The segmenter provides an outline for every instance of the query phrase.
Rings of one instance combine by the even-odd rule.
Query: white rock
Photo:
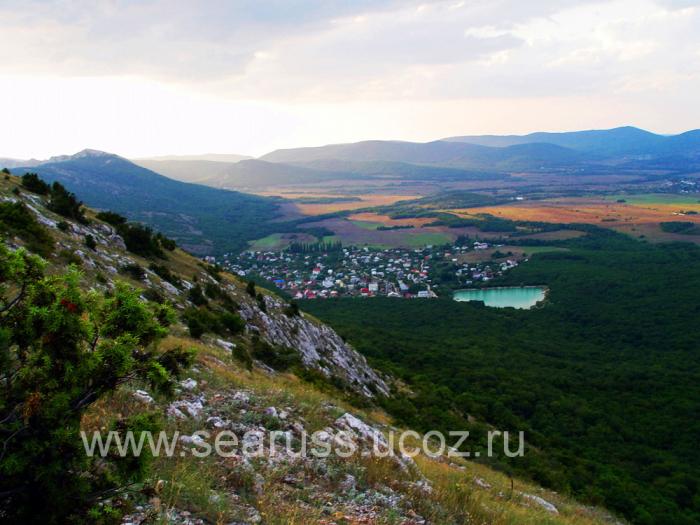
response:
[[[525,493],[521,493],[522,496],[527,499],[532,501],[540,506],[549,512],[555,514],[559,513],[557,508],[553,504],[538,496]]]
[[[182,435],[184,436],[180,436],[179,440],[184,444],[203,445],[205,442],[203,438],[201,436],[197,435],[192,435],[190,436],[186,435]]]
[[[166,281],[162,281],[161,284],[162,288],[168,292],[173,295],[179,295],[179,291],[175,286],[170,283]]]
[[[235,347],[236,349],[236,344],[231,342],[226,341],[222,339],[216,339],[216,343],[220,346],[227,350],[232,351]]]
[[[187,379],[180,382],[180,384],[184,389],[188,391],[192,391],[196,389],[198,384],[197,381],[191,378],[187,378]]]
[[[201,396],[193,401],[182,400],[176,401],[170,404],[167,411],[168,415],[175,418],[180,419],[186,418],[188,416],[192,418],[197,418],[200,416],[203,409],[204,398]],[[181,418],[178,413],[182,415]]]
[[[140,401],[147,404],[150,404],[154,402],[154,400],[150,394],[146,391],[142,390],[136,390],[133,394],[134,397]]]
[[[267,407],[264,411],[264,414],[270,417],[277,418],[278,418],[278,413],[277,409],[273,406],[269,406],[271,407]]]
[[[345,413],[336,420],[334,424],[337,427],[353,434],[364,441],[369,441],[383,446],[388,447],[388,443],[381,432],[369,425],[350,413]]]
[[[489,483],[482,479],[478,477],[474,477],[474,483],[478,486],[484,489],[489,489],[492,487]]]
[[[232,399],[241,403],[248,403],[250,402],[250,398],[249,394],[243,391],[237,391],[232,397]]]

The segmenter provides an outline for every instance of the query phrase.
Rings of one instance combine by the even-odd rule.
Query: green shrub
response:
[[[140,281],[144,279],[145,275],[145,270],[139,265],[135,263],[130,263],[132,264],[127,264],[120,267],[119,271],[135,280]]]
[[[51,186],[47,208],[56,213],[65,217],[73,219],[82,224],[87,224],[88,222],[84,214],[83,203],[76,198],[75,194],[70,192],[62,185],[57,181]]]
[[[259,307],[261,311],[266,312],[267,312],[267,309],[265,301],[264,296],[262,293],[258,293],[256,299]]]
[[[29,191],[42,195],[48,195],[51,189],[49,185],[41,179],[39,177],[36,173],[25,173],[21,178],[21,183],[23,187]]]
[[[85,236],[84,243],[86,247],[92,250],[96,250],[97,244],[93,236],[89,234]]]
[[[238,315],[227,311],[222,313],[219,317],[222,324],[231,335],[235,335],[242,332],[245,328],[245,321]]]
[[[53,247],[53,241],[47,230],[39,224],[32,212],[21,202],[0,202],[0,232],[6,235],[15,235],[19,237],[27,243],[27,248],[36,253],[45,257],[49,255]]]
[[[248,282],[246,286],[246,291],[251,297],[255,298],[256,296],[256,288],[255,284],[252,280]]]
[[[188,290],[187,296],[188,300],[197,306],[202,306],[207,304],[208,302],[206,298],[203,293],[201,286],[198,283]]]
[[[220,299],[223,294],[220,287],[212,283],[207,282],[204,289],[207,296],[212,299]]]
[[[151,228],[141,224],[125,224],[118,228],[118,232],[122,237],[127,248],[131,252],[144,257],[156,257],[165,258],[164,253]]]
[[[15,523],[87,523],[103,511],[107,499],[114,496],[115,489],[143,480],[147,456],[123,458],[113,453],[104,458],[91,458],[85,452],[79,434],[82,416],[95,402],[112,393],[119,384],[134,379],[145,381],[153,392],[170,393],[183,367],[192,363],[193,353],[179,349],[158,353],[157,344],[167,333],[165,327],[173,317],[168,307],[140,302],[138,292],[119,282],[109,296],[87,294],[81,290],[78,272],[45,277],[41,260],[21,250],[12,252],[0,246],[0,299],[6,307],[0,315],[0,361],[4,384],[0,392],[0,433],[3,437],[2,461],[0,465],[0,505],[3,521]],[[156,420],[145,415],[118,423],[119,432],[129,429],[138,432],[156,427]]]
[[[181,282],[166,266],[153,263],[149,264],[149,269],[152,271],[162,279],[172,284],[177,287],[181,287]]]
[[[284,312],[288,317],[300,316],[300,311],[298,303],[295,301],[291,301],[287,307],[285,308]]]
[[[60,231],[64,232],[66,232],[69,230],[70,224],[65,221],[60,221],[57,223],[57,227]]]
[[[101,211],[95,216],[99,219],[113,226],[118,227],[123,225],[127,223],[127,218],[117,213],[110,211]]]
[[[252,357],[264,363],[274,369],[280,371],[285,371],[295,366],[301,365],[301,360],[297,351],[293,349],[282,347],[274,347],[259,337],[255,337],[253,341],[252,350]]]

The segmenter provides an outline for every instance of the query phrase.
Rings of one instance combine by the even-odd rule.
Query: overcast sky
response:
[[[88,147],[130,156],[216,152],[258,155],[277,148],[373,139],[430,140],[457,134],[503,133],[612,127],[629,124],[668,134],[700,127],[700,0],[624,0],[604,2],[581,0],[457,0],[430,2],[367,0],[69,1],[0,0],[0,156],[27,158],[72,153]]]

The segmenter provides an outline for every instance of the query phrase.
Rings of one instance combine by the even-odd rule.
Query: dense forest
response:
[[[586,237],[557,243],[569,250],[537,254],[495,284],[547,285],[550,290],[544,307],[531,310],[495,309],[476,303],[458,303],[451,300],[349,299],[304,302],[302,308],[327,321],[380,368],[393,372],[405,379],[415,394],[388,401],[387,406],[399,419],[424,430],[433,428],[452,429],[458,424],[479,431],[470,421],[481,421],[503,430],[525,430],[529,447],[526,454],[501,467],[527,474],[541,483],[603,505],[637,523],[680,524],[700,523],[700,456],[697,452],[697,440],[700,435],[700,301],[700,247],[684,243],[651,245],[606,230],[592,229]]]

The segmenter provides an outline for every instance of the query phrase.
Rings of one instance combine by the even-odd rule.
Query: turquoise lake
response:
[[[508,287],[460,290],[454,293],[453,298],[456,301],[483,301],[486,306],[499,308],[510,307],[521,309],[529,309],[545,298],[546,288],[542,287],[529,286],[527,287]]]

